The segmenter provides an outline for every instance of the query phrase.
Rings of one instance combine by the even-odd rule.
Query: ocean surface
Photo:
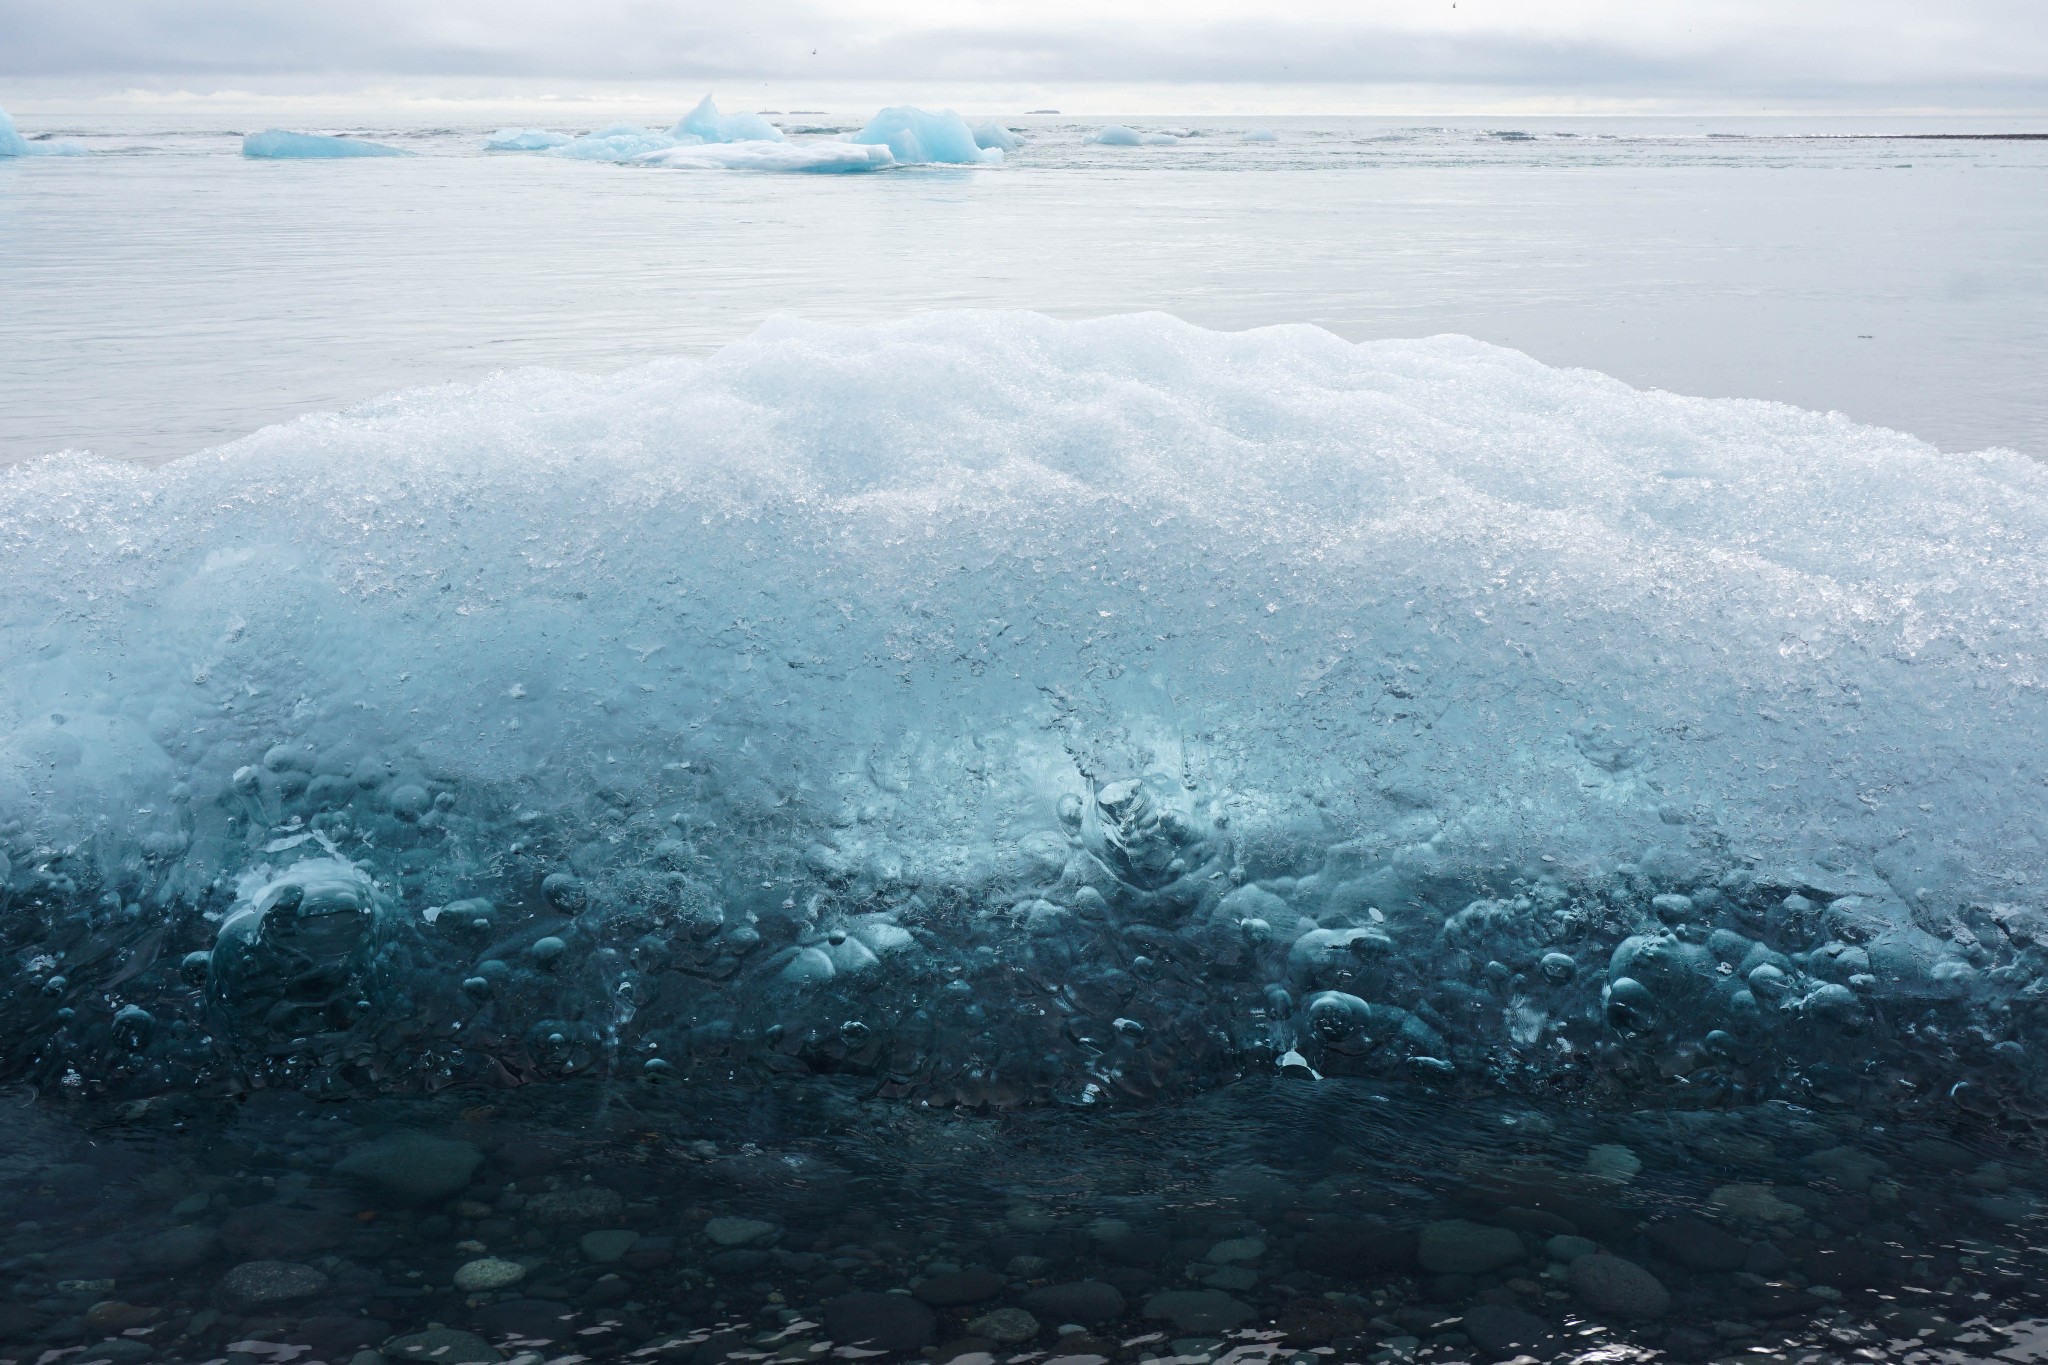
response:
[[[1173,145],[1093,144],[1099,121],[1036,115],[1004,165],[816,176],[605,165],[479,150],[487,127],[333,126],[419,152],[414,158],[255,162],[219,120],[21,120],[92,154],[0,162],[0,1365],[806,1365],[1453,1365],[1507,1361],[2017,1365],[2048,1360],[2048,410],[2042,383],[2048,143],[1971,122],[1135,120]],[[803,138],[859,119],[780,115]]]
[[[860,323],[941,307],[1023,307],[1071,318],[1155,308],[1218,329],[1311,321],[1352,340],[1458,333],[1677,393],[1777,400],[1910,432],[1952,451],[1996,445],[2048,454],[2048,404],[2036,371],[2048,344],[2048,141],[1940,140],[1898,135],[2042,132],[2028,124],[1973,120],[1150,119],[1133,125],[1193,134],[1173,147],[1100,147],[1084,140],[1110,119],[1010,117],[1029,142],[1000,169],[914,168],[866,178],[654,171],[481,151],[491,125],[419,127],[369,121],[343,129],[421,152],[420,159],[330,164],[244,161],[239,134],[272,125],[168,114],[22,119],[25,133],[74,139],[94,157],[0,161],[0,460],[71,448],[147,462],[173,458],[300,413],[344,406],[390,390],[536,364],[600,373],[663,355],[705,355],[779,314]],[[777,119],[791,131],[857,129],[863,110]]]

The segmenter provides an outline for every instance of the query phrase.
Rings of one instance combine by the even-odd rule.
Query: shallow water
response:
[[[782,313],[857,324],[945,306],[1025,307],[1073,318],[1155,307],[1215,328],[1314,321],[1354,340],[1459,333],[1678,393],[1772,399],[1909,431],[1950,450],[1999,445],[2048,454],[2048,410],[2034,369],[2048,344],[2047,141],[1900,140],[1846,134],[2012,131],[2013,124],[1969,121],[1466,121],[1446,127],[1383,119],[1150,121],[1202,134],[1173,147],[1100,147],[1084,142],[1100,121],[1014,118],[1033,140],[999,170],[917,169],[849,180],[727,172],[660,172],[479,151],[489,126],[356,128],[429,155],[411,160],[315,164],[243,161],[236,122],[41,116],[22,126],[74,138],[103,156],[0,165],[0,460],[75,447],[122,459],[171,459],[296,414],[356,402],[393,389],[535,363],[602,373],[664,354],[704,354]],[[784,124],[857,127],[861,111]],[[1240,140],[1260,122],[1282,134],[1275,144]]]

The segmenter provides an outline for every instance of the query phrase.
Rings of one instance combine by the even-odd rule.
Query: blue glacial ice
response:
[[[993,149],[1007,153],[1019,150],[1024,144],[1024,138],[995,121],[989,120],[973,127],[973,134],[976,145],[985,150]]]
[[[375,157],[402,157],[416,155],[411,151],[354,138],[312,134],[273,129],[246,135],[243,141],[242,154],[246,157],[264,159],[329,159]]]
[[[849,173],[882,170],[898,164],[888,147],[835,141],[791,142],[750,141],[731,143],[688,145],[650,152],[633,159],[638,164],[669,169],[690,170],[718,169],[808,173]]]
[[[485,142],[485,149],[493,151],[541,151],[564,145],[574,140],[569,135],[550,130],[531,128],[504,128],[489,136]]]
[[[80,156],[88,154],[85,148],[75,143],[51,140],[30,141],[21,135],[11,117],[4,108],[0,108],[0,158],[36,156]]]
[[[1181,140],[1170,134],[1161,132],[1142,132],[1123,125],[1107,125],[1098,131],[1090,140],[1096,144],[1118,146],[1135,146],[1176,145]]]
[[[573,139],[541,149],[541,154],[568,159],[624,163],[646,155],[679,146],[679,140],[670,134],[627,123],[607,126]]]
[[[2048,952],[2048,470],[2008,450],[1946,455],[1910,437],[1779,405],[1651,393],[1457,337],[1352,345],[1308,326],[1215,334],[1157,315],[1067,323],[1025,314],[946,314],[859,330],[780,322],[708,359],[663,361],[604,378],[534,370],[387,397],[153,470],[71,456],[0,469],[0,1080],[110,1094],[282,1084],[335,1093],[480,1080],[853,1073],[881,1094],[937,1104],[1138,1103],[1270,1068],[1411,1076],[1452,1088],[1542,1089],[1627,1105],[1776,1097],[1895,1110],[2047,1114]]]
[[[702,101],[672,129],[670,135],[679,140],[693,138],[704,143],[781,142],[784,138],[780,130],[759,115],[752,113],[722,115],[718,110],[711,95],[706,95]]]
[[[1278,134],[1270,129],[1254,129],[1246,132],[1241,140],[1248,142],[1276,142],[1280,140]]]
[[[858,132],[847,139],[854,144],[887,146],[898,164],[993,164],[1003,160],[1002,148],[986,148],[979,144],[975,132],[959,115],[950,110],[934,112],[908,106],[896,106],[881,110]]]

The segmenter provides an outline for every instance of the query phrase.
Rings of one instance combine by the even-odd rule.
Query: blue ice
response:
[[[1243,136],[1243,140],[1247,142],[1277,142],[1280,138],[1272,129],[1257,129],[1246,132]]]
[[[634,124],[621,123],[608,126],[569,141],[543,149],[541,154],[572,159],[623,162],[679,145],[679,139],[666,133],[656,132]]]
[[[87,154],[84,148],[74,143],[50,141],[30,141],[22,137],[5,109],[0,109],[0,157],[53,156],[78,156]]]
[[[1179,140],[1170,134],[1153,132],[1143,132],[1121,125],[1108,125],[1101,129],[1091,140],[1099,144],[1116,146],[1175,145]]]
[[[1022,147],[1023,139],[997,122],[990,120],[974,127],[973,134],[977,145],[984,150],[992,149],[1007,152],[1015,151]]]
[[[244,137],[242,152],[245,157],[268,159],[327,159],[373,157],[399,157],[416,155],[403,149],[357,139],[271,129]]]
[[[711,95],[707,96],[669,132],[678,142],[693,138],[705,143],[782,142],[784,137],[780,130],[756,113],[722,115],[718,110]]]
[[[862,130],[848,139],[851,143],[886,146],[899,164],[992,164],[1002,161],[1003,150],[979,146],[974,130],[958,114],[950,110],[932,112],[904,105],[881,109]]]
[[[569,135],[549,130],[532,128],[504,128],[488,137],[485,142],[486,151],[540,151],[564,145],[573,140]]]

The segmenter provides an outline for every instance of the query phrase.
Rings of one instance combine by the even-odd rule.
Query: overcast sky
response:
[[[947,87],[1233,85],[1370,89],[1391,86],[1531,94],[1566,100],[1653,100],[1689,104],[1778,100],[1860,107],[2048,108],[2048,0],[1349,0],[1057,0],[932,3],[920,0],[328,0],[0,0],[0,104],[9,80],[41,88],[202,90],[303,80],[309,88],[470,81],[771,83],[784,90],[861,80]]]

